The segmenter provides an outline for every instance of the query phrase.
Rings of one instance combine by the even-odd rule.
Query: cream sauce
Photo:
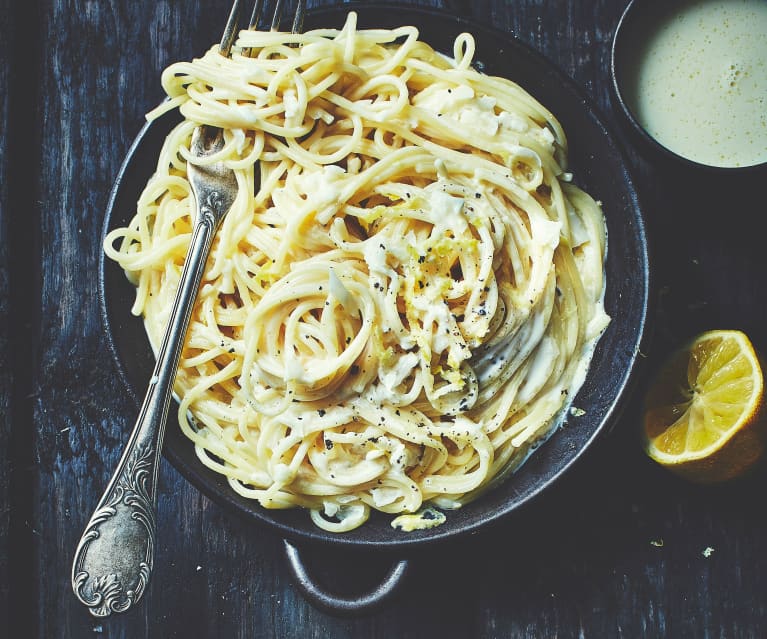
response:
[[[627,96],[638,120],[648,133],[667,148],[684,157],[708,165],[723,167],[748,166],[767,162],[767,0],[697,0],[670,7],[661,22],[637,49],[634,91]]]

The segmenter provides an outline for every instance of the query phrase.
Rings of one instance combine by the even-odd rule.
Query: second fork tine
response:
[[[257,29],[260,19],[263,7],[263,0],[255,0],[252,11],[251,16],[248,27],[250,29]]]
[[[302,30],[306,7],[306,0],[297,0],[291,32],[298,33]],[[284,0],[276,0],[270,28],[273,32],[279,30],[282,17]],[[256,5],[262,5],[262,0],[257,0]]]
[[[276,0],[270,28],[272,32],[279,30],[279,27],[282,15],[282,7],[283,3],[282,0]]]
[[[294,16],[294,20],[292,26],[292,33],[299,33],[302,31],[306,8],[306,0],[297,0],[296,8]]]

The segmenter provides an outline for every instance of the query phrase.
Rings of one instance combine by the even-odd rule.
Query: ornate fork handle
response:
[[[220,162],[206,163],[204,159],[220,150],[224,143],[222,130],[200,125],[192,137],[191,153],[203,159],[202,166],[188,162],[188,175],[197,203],[197,216],[190,245],[166,332],[157,356],[157,362],[136,423],[120,462],[82,536],[75,553],[72,571],[72,585],[76,596],[95,616],[102,617],[127,610],[141,598],[152,572],[156,529],[155,519],[158,471],[166,419],[170,404],[173,385],[185,336],[207,258],[217,229],[234,202],[238,189],[234,173]],[[221,55],[228,56],[236,36],[245,0],[234,0],[219,48]],[[306,0],[297,0],[292,32],[300,31],[304,16]],[[255,29],[260,19],[264,0],[254,0],[249,26]],[[277,0],[272,17],[272,30],[278,28],[284,3]]]
[[[88,607],[94,616],[103,617],[115,612],[123,612],[139,600],[147,585],[153,566],[158,470],[165,425],[172,395],[173,384],[185,336],[205,265],[215,233],[236,197],[237,185],[233,173],[217,164],[206,167],[190,166],[190,178],[197,201],[198,212],[190,245],[166,332],[157,356],[157,361],[135,426],[119,464],[77,547],[72,572],[72,585],[77,598]],[[192,145],[198,156],[213,152],[222,144],[220,131],[201,132],[197,129]]]

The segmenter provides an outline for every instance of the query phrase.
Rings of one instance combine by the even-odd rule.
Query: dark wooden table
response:
[[[71,595],[71,558],[80,533],[116,463],[136,412],[117,376],[100,323],[96,277],[102,220],[109,191],[122,159],[147,110],[161,98],[159,74],[168,63],[198,54],[218,37],[229,0],[25,0],[0,2],[0,412],[0,637],[402,637],[763,637],[767,631],[767,513],[764,501],[765,469],[737,484],[714,488],[694,487],[668,475],[645,459],[637,441],[638,389],[618,425],[551,492],[486,535],[420,553],[397,599],[375,614],[349,619],[328,615],[307,603],[290,580],[279,539],[267,531],[233,517],[199,494],[167,462],[162,465],[155,574],[141,604],[126,615],[95,620]],[[701,176],[683,177],[653,167],[629,147],[647,217],[658,303],[653,314],[654,338],[646,354],[646,370],[687,337],[706,328],[741,328],[767,353],[767,249],[756,221],[767,214],[760,182],[731,189]],[[626,0],[482,0],[469,3],[472,19],[514,34],[549,57],[592,96],[613,124],[608,76],[610,41]],[[337,575],[351,587],[364,587],[357,559],[325,553],[315,558],[322,575]]]

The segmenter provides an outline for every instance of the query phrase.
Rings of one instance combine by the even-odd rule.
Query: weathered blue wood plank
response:
[[[8,619],[30,619],[26,607],[34,592],[34,547],[41,537],[33,519],[32,494],[36,478],[31,447],[34,429],[31,401],[33,371],[35,366],[37,321],[39,317],[39,297],[35,288],[39,271],[37,252],[35,180],[39,165],[36,108],[37,60],[33,26],[36,16],[35,6],[3,1],[0,5],[0,67],[2,94],[0,110],[0,263],[0,463],[0,548],[1,558],[0,615],[4,626]]]

